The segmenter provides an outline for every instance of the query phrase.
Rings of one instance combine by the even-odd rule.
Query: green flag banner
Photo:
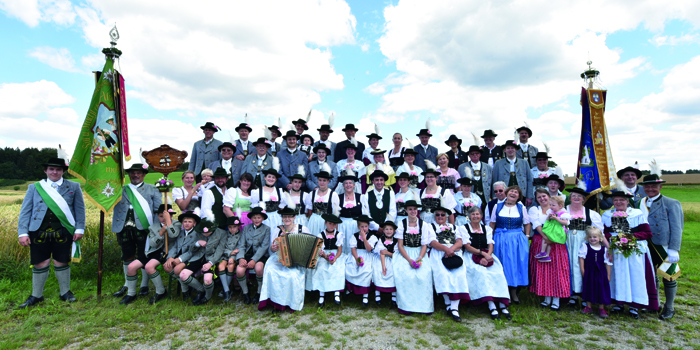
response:
[[[118,88],[119,74],[113,67],[113,59],[108,57],[101,74],[98,78],[87,115],[82,127],[68,171],[73,175],[85,182],[84,191],[88,199],[107,215],[122,198],[123,175],[122,152],[123,148],[121,137],[126,131],[121,128],[120,98],[119,91],[123,94],[123,90]]]

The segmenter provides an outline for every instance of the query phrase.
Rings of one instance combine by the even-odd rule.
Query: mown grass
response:
[[[374,347],[378,334],[390,335],[390,348],[441,348],[464,349],[476,346],[472,341],[482,342],[481,348],[571,349],[576,348],[697,348],[700,341],[698,326],[700,319],[700,262],[697,255],[700,250],[700,215],[687,211],[681,259],[683,275],[679,281],[677,301],[678,315],[672,322],[659,322],[653,314],[636,321],[626,316],[614,316],[606,320],[564,310],[556,313],[537,307],[541,299],[526,292],[521,293],[522,305],[510,307],[514,320],[490,322],[486,305],[460,307],[463,323],[457,325],[441,310],[442,298],[435,298],[436,312],[432,315],[402,316],[388,306],[386,300],[383,306],[362,310],[359,297],[353,296],[345,300],[341,306],[330,305],[324,310],[316,309],[316,293],[307,293],[306,306],[302,311],[291,315],[260,312],[253,306],[243,305],[238,297],[236,303],[224,304],[215,296],[213,302],[198,308],[177,298],[151,306],[144,297],[126,307],[118,305],[119,299],[109,296],[124,283],[119,260],[119,248],[110,231],[111,215],[106,218],[103,293],[103,298],[96,298],[98,211],[88,203],[87,226],[82,263],[72,265],[72,289],[79,301],[73,304],[67,304],[58,300],[58,286],[52,271],[45,289],[45,301],[39,306],[25,310],[18,310],[17,305],[24,301],[31,291],[31,272],[28,261],[29,250],[18,245],[16,235],[17,216],[20,204],[11,201],[0,205],[0,311],[0,350],[26,348],[58,349],[67,347],[104,349],[129,348],[139,344],[149,347],[159,343],[171,348],[191,348],[193,344],[205,344],[209,347],[237,348],[347,348],[349,343],[356,348]],[[696,195],[684,193],[684,200],[700,200]],[[220,338],[226,340],[223,344],[213,345],[212,340]],[[665,191],[665,195],[674,196],[675,192]],[[485,343],[497,336],[490,346]],[[173,282],[173,291],[177,290],[177,283]]]

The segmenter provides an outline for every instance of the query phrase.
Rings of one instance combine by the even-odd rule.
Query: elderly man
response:
[[[493,168],[493,182],[502,181],[506,183],[508,187],[516,185],[522,189],[523,195],[527,198],[525,203],[528,207],[532,204],[534,195],[532,184],[533,180],[531,171],[527,164],[523,159],[517,158],[516,153],[518,146],[512,140],[508,140],[503,147],[506,158],[496,161]]]
[[[324,144],[328,151],[327,155],[328,159],[333,159],[334,151],[335,153],[336,143],[329,140],[329,135],[334,132],[328,124],[324,124],[317,130],[319,133],[320,139],[313,144],[315,148],[316,147],[321,144]],[[315,155],[315,149],[314,152]]]
[[[670,320],[675,316],[674,301],[677,289],[677,279],[681,274],[678,263],[684,224],[684,216],[681,204],[678,200],[662,196],[660,192],[665,181],[655,174],[644,176],[642,184],[647,196],[640,201],[639,206],[643,213],[647,215],[649,225],[652,232],[651,244],[649,248],[654,266],[655,266],[657,275],[663,278],[664,289],[666,300],[659,317],[663,320]]]
[[[637,207],[641,199],[648,196],[647,195],[644,190],[643,186],[639,186],[637,183],[638,179],[641,178],[642,174],[640,170],[630,166],[629,166],[617,171],[616,176],[624,182],[626,188],[626,192],[630,193],[632,196],[630,199],[630,207]],[[612,197],[607,197],[600,201],[600,209],[608,209],[613,206]]]
[[[438,153],[437,148],[431,145],[429,145],[429,141],[432,135],[428,129],[421,129],[417,135],[420,140],[420,144],[414,147],[413,150],[417,153],[415,161],[415,165],[425,170],[426,168],[425,161],[428,160],[435,164]]]
[[[491,197],[492,168],[480,160],[481,152],[478,146],[472,145],[467,152],[469,159],[469,161],[460,165],[458,171],[462,178],[466,177],[471,179],[473,184],[472,192],[481,198],[482,204],[482,211],[484,211],[486,205],[489,201]],[[467,172],[467,168],[470,168],[471,177]]]
[[[264,175],[261,173],[265,170],[269,170],[273,167],[274,159],[276,157],[270,155],[268,151],[271,146],[271,142],[264,138],[260,138],[253,143],[257,153],[248,155],[244,162],[242,173],[250,173],[254,178],[254,182],[257,188],[262,188],[262,186]]]
[[[18,221],[18,240],[21,245],[30,248],[30,262],[32,266],[32,294],[18,307],[23,308],[37,304],[43,301],[44,285],[48,278],[51,260],[53,260],[55,274],[58,281],[60,292],[60,300],[75,303],[76,299],[70,289],[70,270],[71,252],[73,244],[79,242],[83,235],[85,227],[85,210],[82,192],[78,183],[63,179],[63,174],[68,167],[64,159],[58,158],[51,158],[47,163],[41,164],[48,179],[30,184],[23,200]]]
[[[125,169],[130,180],[129,184],[123,187],[122,199],[115,206],[113,212],[112,230],[116,235],[117,241],[121,248],[122,252],[121,258],[125,277],[125,282],[123,287],[112,295],[115,297],[123,297],[128,290],[128,265],[138,257],[145,258],[146,240],[149,232],[149,228],[154,222],[153,215],[161,204],[161,195],[154,185],[143,183],[144,178],[148,171],[148,166],[137,163],[132,165],[129,169]],[[147,273],[142,269],[142,281],[139,296],[149,295]]]
[[[221,159],[221,156],[218,149],[222,142],[213,138],[214,133],[218,132],[218,127],[210,122],[206,122],[205,125],[199,127],[203,130],[204,135],[204,139],[195,142],[190,157],[190,162],[187,170],[193,171],[197,177],[197,183],[200,179],[200,172],[206,168],[206,166]]]
[[[221,156],[221,160],[212,163],[208,165],[208,168],[215,172],[219,168],[224,169],[229,176],[229,179],[227,183],[227,187],[233,187],[235,183],[237,183],[240,176],[240,169],[243,164],[243,161],[238,161],[234,158],[233,158],[236,148],[232,143],[228,142],[223,142],[218,148],[219,152]]]
[[[530,128],[526,126],[522,126],[516,130],[519,136],[519,144],[520,148],[516,151],[516,156],[525,160],[528,164],[528,168],[532,169],[536,163],[536,155],[538,154],[538,150],[535,146],[531,146],[528,142],[532,136],[532,132]]]
[[[351,141],[355,136],[358,129],[352,124],[347,124],[342,130],[345,134],[347,139],[338,143],[335,150],[333,150],[334,154],[334,158],[333,160],[336,164],[340,162],[340,160],[347,159],[346,148],[353,143]],[[357,154],[362,155],[365,149],[365,145],[361,142],[357,141],[356,150]]]
[[[278,156],[280,164],[280,168],[279,172],[281,176],[277,182],[280,187],[291,191],[292,186],[289,178],[297,173],[300,165],[304,167],[304,172],[308,174],[308,159],[305,153],[298,149],[298,137],[293,130],[289,130],[284,137],[287,147],[287,149],[279,153]]]
[[[317,177],[313,174],[316,174],[323,170],[323,165],[327,164],[329,169],[328,174],[334,174],[335,172],[336,164],[329,160],[330,154],[332,151],[323,143],[316,145],[313,149],[314,154],[316,154],[316,158],[308,164],[309,172],[306,176],[306,187],[311,192],[318,187],[318,182]],[[338,179],[334,177],[330,181],[327,188],[335,189]]]
[[[481,147],[481,161],[488,164],[489,166],[493,167],[496,161],[503,158],[503,151],[501,147],[495,144],[495,138],[498,136],[491,129],[487,129],[481,137],[484,141],[485,145]]]
[[[498,181],[493,183],[492,187],[493,187],[494,198],[486,204],[486,211],[484,217],[486,223],[490,222],[490,216],[493,209],[496,205],[505,201],[506,197],[505,189],[507,188],[506,183],[502,181]]]

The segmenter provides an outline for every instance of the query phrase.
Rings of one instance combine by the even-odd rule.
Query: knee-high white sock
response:
[[[454,311],[458,310],[460,302],[459,298],[458,300],[452,300],[451,302],[450,309]]]
[[[494,302],[492,301],[488,301],[488,304],[489,310],[495,310],[496,308],[496,306]]]
[[[552,300],[552,307],[555,308],[559,308],[559,306],[560,298],[558,297],[553,297]]]
[[[150,282],[149,276],[145,269],[146,268],[141,268],[141,273],[142,277],[141,282],[140,288],[149,287],[149,280]]]
[[[443,294],[443,296],[445,304],[446,305],[449,307],[451,302],[448,295],[447,294]]]

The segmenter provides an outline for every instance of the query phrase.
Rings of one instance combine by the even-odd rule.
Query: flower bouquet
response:
[[[413,261],[411,264],[414,269],[417,269],[421,267],[422,265],[422,260],[418,259],[420,260]]]
[[[364,265],[364,261],[362,257],[358,257],[356,260],[359,267],[363,267]]]
[[[540,173],[538,176],[539,179],[544,179],[549,177],[550,176],[546,173]]]
[[[332,262],[333,261],[334,261],[336,257],[335,254],[336,253],[330,253],[328,256],[328,260]]]
[[[162,177],[156,181],[155,186],[160,192],[168,192],[174,187],[174,183],[173,181],[168,179],[168,178],[164,176]]]
[[[611,237],[610,247],[613,251],[617,251],[622,254],[626,258],[633,254],[641,255],[642,253],[637,242],[636,237],[632,234],[623,233],[619,233],[615,236]]]

